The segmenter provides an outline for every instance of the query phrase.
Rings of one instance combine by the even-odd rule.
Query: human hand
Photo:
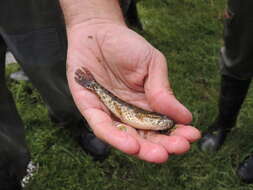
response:
[[[71,28],[68,32],[68,46],[67,75],[70,89],[76,104],[82,114],[87,120],[95,135],[112,146],[130,155],[134,155],[143,160],[150,162],[161,163],[166,161],[170,154],[181,154],[187,152],[190,147],[190,143],[200,138],[200,132],[193,127],[185,125],[191,121],[192,117],[190,112],[180,103],[176,99],[173,94],[168,81],[167,65],[164,56],[156,49],[149,44],[146,40],[136,33],[125,26],[104,21],[91,21]],[[123,131],[115,127],[115,119],[95,94],[77,84],[74,79],[76,70],[83,67],[87,68],[93,75],[100,84],[122,100],[147,110],[152,110],[167,115],[178,123],[180,123],[172,133],[168,136],[151,131],[145,132],[127,126],[127,130]]]

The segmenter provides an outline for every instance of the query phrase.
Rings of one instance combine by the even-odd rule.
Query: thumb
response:
[[[145,87],[145,91],[149,104],[154,111],[167,115],[178,123],[185,124],[190,123],[192,119],[192,116],[188,109],[177,100],[174,95],[171,88],[169,83],[168,76],[167,65],[166,60],[162,53],[161,54],[158,50],[154,50],[154,52],[153,57],[149,66],[148,75],[147,80],[146,78],[144,89]]]

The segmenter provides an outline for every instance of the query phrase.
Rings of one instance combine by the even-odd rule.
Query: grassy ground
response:
[[[252,113],[253,109],[252,88],[239,117],[237,127],[233,130],[224,147],[216,154],[207,154],[199,151],[196,144],[193,144],[191,151],[183,156],[171,156],[169,162],[161,165],[150,164],[125,155],[113,149],[110,156],[104,163],[96,163],[88,156],[84,155],[82,151],[70,137],[69,132],[54,126],[48,119],[46,110],[39,95],[29,83],[16,83],[8,81],[25,124],[27,133],[27,139],[35,162],[39,163],[39,172],[25,190],[81,190],[85,189],[94,190],[115,190],[122,189],[133,190],[137,189],[146,190],[156,189],[161,190],[169,189],[178,190],[244,190],[253,189],[253,185],[247,185],[240,182],[235,173],[236,168],[245,155],[252,151],[253,123]],[[192,112],[194,117],[193,124],[203,131],[215,117],[219,85],[218,57],[219,49],[222,44],[222,16],[226,1],[221,0],[146,0],[139,2],[138,7],[145,31],[143,35],[153,44],[165,54],[169,61],[169,72],[172,85],[176,95]],[[17,70],[17,66],[8,66],[8,73]]]

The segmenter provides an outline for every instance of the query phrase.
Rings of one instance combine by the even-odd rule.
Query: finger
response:
[[[149,140],[144,139],[140,137],[137,138],[137,139],[140,145],[140,149],[138,155],[136,156],[140,159],[144,160],[148,162],[157,163],[163,163],[167,161],[169,157],[169,155],[166,149],[162,146],[156,143],[154,143]]]
[[[160,144],[161,145],[166,149],[169,154],[182,154],[188,151],[189,151],[190,147],[188,140],[181,136],[170,136],[159,134],[154,132],[150,132],[148,136],[147,134],[147,140],[149,140],[154,143]]]
[[[148,101],[152,108],[153,109],[158,112],[162,113],[169,116],[173,119],[178,123],[186,124],[192,121],[192,116],[190,112],[175,98],[169,84],[168,78],[167,65],[165,57],[157,50],[155,50],[153,57],[153,59],[150,64],[148,77],[145,82],[145,92],[147,96]]]
[[[118,149],[123,152],[132,155],[132,154],[136,154],[139,152],[140,146],[137,140],[133,137],[127,133],[124,132],[113,126],[113,122],[109,116],[104,112],[102,110],[90,108],[90,109],[85,110],[83,114],[91,127],[92,128],[95,135],[102,140],[106,142],[117,149]]]
[[[201,138],[201,132],[197,129],[195,127],[182,125],[176,125],[175,131],[174,129],[170,134],[172,136],[179,136],[183,137],[189,141],[189,142],[193,142],[196,141]]]
[[[131,127],[124,124],[118,124],[120,123],[116,124],[120,129],[133,136],[138,142],[140,146],[139,152],[135,155],[137,157],[142,160],[149,162],[156,163],[163,163],[167,161],[169,156],[167,151],[162,145],[155,143],[154,143],[147,139],[143,138],[145,136],[140,136],[139,133],[137,133],[136,129],[134,129]]]

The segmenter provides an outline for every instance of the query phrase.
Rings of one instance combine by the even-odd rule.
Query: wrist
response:
[[[119,3],[119,0],[65,0],[60,0],[60,2],[63,12],[67,28],[70,28],[83,23],[95,22],[99,22],[103,21],[110,22],[112,23],[125,25],[125,23]]]

